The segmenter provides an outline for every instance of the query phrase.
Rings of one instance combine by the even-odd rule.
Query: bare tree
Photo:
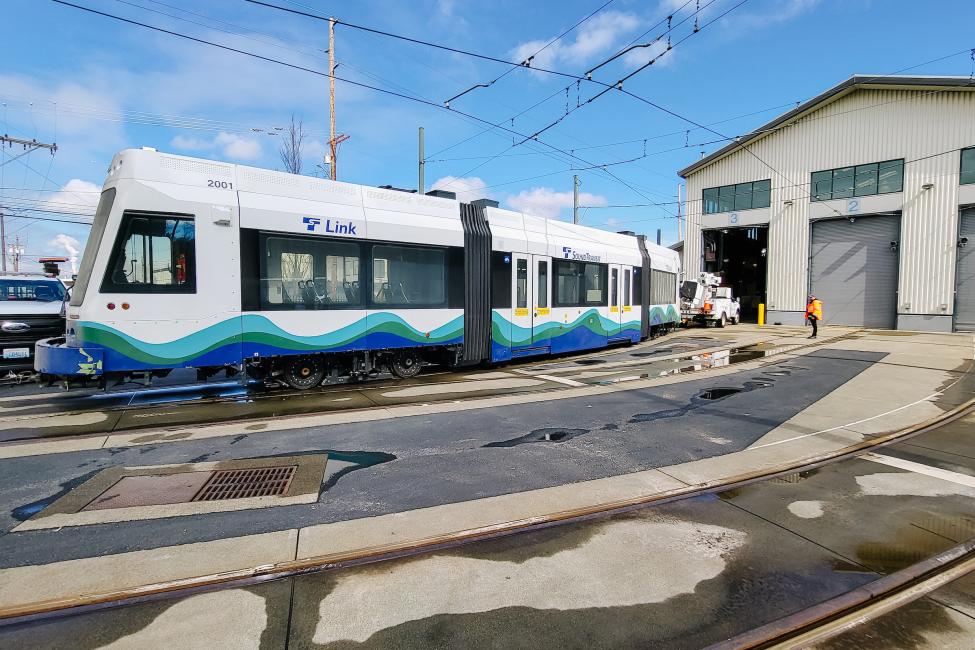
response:
[[[302,166],[302,148],[305,137],[303,130],[303,120],[298,120],[296,124],[294,113],[292,114],[289,127],[284,135],[284,139],[279,148],[279,156],[284,165],[287,172],[300,175]]]

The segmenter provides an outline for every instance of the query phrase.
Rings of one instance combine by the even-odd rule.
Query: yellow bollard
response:
[[[765,324],[765,306],[762,302],[758,306],[758,326],[762,328]]]

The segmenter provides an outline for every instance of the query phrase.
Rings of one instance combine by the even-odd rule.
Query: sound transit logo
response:
[[[595,255],[589,253],[576,251],[572,248],[567,246],[562,247],[564,258],[576,261],[591,262],[597,263],[601,261],[601,256]]]

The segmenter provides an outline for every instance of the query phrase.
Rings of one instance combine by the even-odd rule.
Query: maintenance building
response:
[[[975,330],[975,148],[975,80],[966,77],[879,76],[856,75],[679,171],[687,186],[684,268],[686,278],[703,271],[719,272],[742,300],[743,319],[754,318],[759,304],[766,304],[768,323],[803,324],[806,297],[811,292],[824,301],[824,323],[879,328],[949,332]]]

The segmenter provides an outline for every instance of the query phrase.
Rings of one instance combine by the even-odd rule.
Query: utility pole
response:
[[[330,134],[330,140],[329,140],[331,159],[330,170],[330,176],[332,180],[336,180],[337,176],[336,170],[337,164],[336,156],[337,150],[335,123],[335,104],[334,55],[335,46],[334,41],[334,19],[330,19],[328,31],[329,44],[328,51],[329,89]]]
[[[2,262],[0,262],[0,272],[6,275],[7,269],[6,238],[5,235],[5,214],[0,210],[0,258],[2,258]]]
[[[334,72],[336,67],[334,55],[335,46],[334,33],[335,19],[330,17],[328,36],[329,36],[328,59],[329,81],[329,102],[330,124],[330,137],[329,141],[330,153],[330,161],[325,161],[329,163],[330,176],[331,180],[337,180],[337,152],[339,144],[349,139],[348,135],[336,135],[335,110],[335,83]]]
[[[16,145],[22,146],[23,152],[1,163],[1,167],[38,149],[44,148],[49,150],[52,156],[58,150],[57,143],[42,143],[34,139],[28,140],[11,137],[4,133],[0,138],[0,146],[12,147]],[[7,273],[7,251],[5,227],[5,214],[0,210],[0,272]],[[19,256],[23,251],[19,244],[19,236],[17,246],[19,253],[14,262],[16,271],[19,260]]]
[[[19,264],[20,258],[23,254],[25,249],[20,243],[19,236],[17,236],[15,244],[10,247],[9,252],[11,254],[13,261],[13,273],[19,273]]]
[[[579,224],[579,179],[578,175],[573,175],[573,224]]]
[[[424,143],[424,127],[420,126],[418,133],[418,193],[421,195],[425,194],[425,180],[424,176],[425,166]]]

